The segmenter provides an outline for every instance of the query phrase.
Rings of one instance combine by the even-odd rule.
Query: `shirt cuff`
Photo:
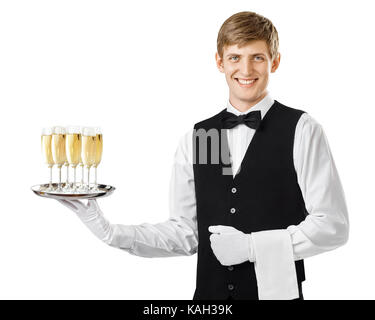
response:
[[[253,243],[251,234],[247,234],[248,240],[248,258],[250,262],[255,262],[255,257]]]
[[[258,294],[259,300],[289,300],[298,298],[299,294],[297,278],[293,253],[293,249],[289,232],[286,230],[271,230],[251,233],[252,243],[255,260],[254,264],[258,288]]]

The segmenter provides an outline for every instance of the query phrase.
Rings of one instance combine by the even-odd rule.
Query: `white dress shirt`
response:
[[[292,225],[285,229],[289,232],[294,260],[299,260],[334,249],[344,244],[348,238],[349,225],[348,216],[344,193],[326,137],[320,124],[307,113],[303,113],[296,126],[293,153],[294,165],[298,181],[308,214],[305,220],[297,225]],[[181,138],[175,154],[170,183],[169,212],[169,217],[166,221],[155,224],[144,223],[139,225],[125,226],[117,225],[116,231],[113,235],[112,245],[123,249],[134,255],[146,257],[162,257],[186,255],[191,255],[197,252],[198,240],[196,209],[196,202],[193,167],[193,128]],[[228,146],[230,150],[233,175],[237,173],[246,151],[256,131],[241,123],[228,131]],[[227,110],[237,115],[244,114],[256,110],[260,110],[262,119],[275,101],[269,93],[261,101],[245,112],[240,112],[227,101]],[[129,240],[129,228],[133,229],[134,239]]]

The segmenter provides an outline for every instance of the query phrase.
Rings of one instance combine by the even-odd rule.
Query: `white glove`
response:
[[[242,263],[246,261],[254,262],[255,261],[253,249],[252,242],[251,234],[246,234],[240,231],[235,228],[230,226],[217,225],[215,226],[210,226],[208,230],[212,233],[210,237],[211,247],[216,257],[222,265],[227,266],[234,265]]]
[[[127,226],[111,224],[106,220],[95,199],[89,199],[86,206],[82,201],[76,200],[57,200],[62,204],[75,212],[80,219],[91,231],[98,238],[109,245],[125,249],[131,247],[134,241],[135,231],[131,226]]]

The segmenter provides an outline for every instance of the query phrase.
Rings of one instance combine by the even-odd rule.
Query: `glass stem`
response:
[[[97,166],[95,166],[95,182],[94,183],[96,187],[97,184]]]
[[[84,181],[84,167],[82,164],[82,168],[81,181],[81,186],[83,189]]]
[[[87,168],[88,173],[87,182],[87,188],[89,191],[90,185],[90,167]]]
[[[59,178],[58,189],[61,190],[61,166],[58,167],[59,171]]]
[[[50,171],[49,169],[50,172],[49,173],[49,189],[52,190],[52,166],[49,167]]]
[[[76,167],[72,168],[74,169],[74,179],[73,188],[75,191],[76,187]]]
[[[67,171],[66,182],[66,187],[70,186],[69,185],[69,164],[67,167],[66,173]]]

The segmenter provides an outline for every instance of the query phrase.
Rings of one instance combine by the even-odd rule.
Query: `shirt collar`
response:
[[[229,100],[227,102],[227,111],[233,113],[238,116],[239,115],[246,114],[252,111],[259,110],[261,111],[261,117],[263,118],[268,111],[274,103],[274,100],[270,94],[271,93],[267,93],[265,97],[260,101],[256,104],[247,110],[248,111],[242,112],[240,111],[233,106],[231,104]]]

